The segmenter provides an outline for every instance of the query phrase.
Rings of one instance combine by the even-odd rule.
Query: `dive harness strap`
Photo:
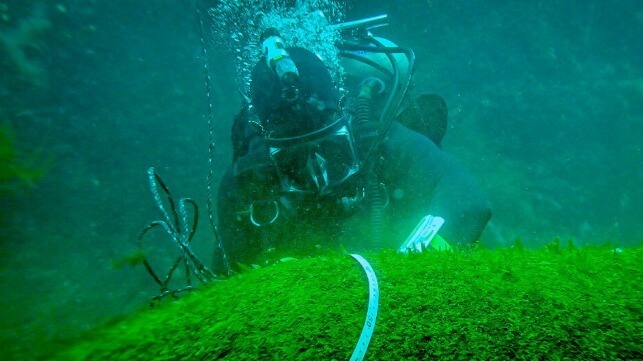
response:
[[[350,358],[350,361],[354,361],[363,360],[370,342],[375,326],[378,309],[379,293],[377,278],[373,269],[366,259],[357,254],[349,254],[360,263],[366,274],[369,285],[369,296],[367,313],[365,322],[358,342]]]

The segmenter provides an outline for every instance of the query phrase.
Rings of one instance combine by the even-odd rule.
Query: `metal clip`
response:
[[[266,226],[272,224],[276,221],[280,214],[279,207],[277,201],[273,201],[273,203],[275,211],[274,216],[270,221],[263,223],[258,222],[255,218],[254,215],[254,204],[251,204],[250,207],[249,211],[250,215],[250,220],[252,224],[258,227]]]

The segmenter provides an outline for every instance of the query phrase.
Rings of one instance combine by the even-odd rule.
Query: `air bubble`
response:
[[[237,79],[245,92],[249,89],[249,82],[252,66],[258,61],[260,54],[258,45],[261,33],[265,28],[274,27],[278,29],[288,46],[296,46],[308,49],[323,59],[330,70],[336,84],[342,85],[338,51],[334,45],[340,39],[339,34],[328,25],[343,22],[346,6],[343,1],[319,0],[298,0],[295,7],[287,6],[282,1],[266,0],[222,0],[207,11],[211,21],[211,29],[214,36],[214,41],[218,47],[225,49],[236,58]]]

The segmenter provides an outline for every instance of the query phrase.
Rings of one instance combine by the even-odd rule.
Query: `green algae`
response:
[[[562,247],[555,242],[541,250],[533,251],[517,246],[510,249],[463,251],[404,255],[388,252],[365,254],[377,273],[380,287],[380,310],[367,358],[387,360],[416,359],[579,359],[588,360],[639,359],[643,357],[641,333],[641,247],[615,251],[610,247]],[[357,262],[346,255],[335,254],[287,262],[248,272],[216,283],[176,301],[163,303],[118,322],[98,328],[54,356],[57,360],[205,360],[218,359],[241,360],[347,360],[359,336],[366,312],[368,291],[366,278]]]

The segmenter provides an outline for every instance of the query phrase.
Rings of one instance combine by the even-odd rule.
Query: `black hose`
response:
[[[349,41],[336,45],[340,51],[340,56],[344,56],[351,51],[360,51],[386,54],[390,61],[393,69],[393,91],[390,93],[385,106],[380,117],[380,133],[377,139],[373,144],[364,161],[365,165],[371,163],[375,156],[376,151],[386,135],[395,118],[395,116],[410,86],[414,71],[415,65],[415,55],[412,49],[403,47],[386,47],[380,42],[372,38],[367,39],[376,46],[360,44]],[[404,54],[407,58],[409,62],[409,68],[407,76],[403,86],[400,83],[399,67],[393,54]],[[364,63],[368,65],[372,65],[370,60],[353,53],[353,56],[347,56],[350,58]],[[374,68],[379,70],[379,66]]]

